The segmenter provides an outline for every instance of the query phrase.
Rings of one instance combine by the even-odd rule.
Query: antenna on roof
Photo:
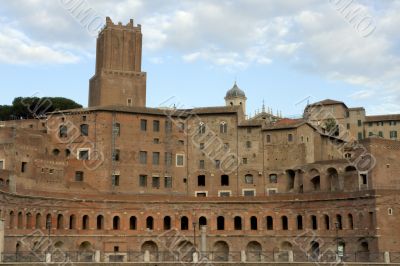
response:
[[[262,111],[264,114],[265,112],[265,103],[263,98]]]

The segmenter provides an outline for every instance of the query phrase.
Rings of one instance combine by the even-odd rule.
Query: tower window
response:
[[[221,175],[221,186],[229,186],[229,176],[227,175]]]
[[[199,175],[198,178],[198,186],[205,186],[206,184],[205,175]]]

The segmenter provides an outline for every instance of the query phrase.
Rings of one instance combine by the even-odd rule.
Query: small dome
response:
[[[245,98],[246,97],[244,91],[243,91],[237,86],[236,81],[234,85],[230,90],[228,90],[226,94],[226,98],[230,98],[241,97]]]

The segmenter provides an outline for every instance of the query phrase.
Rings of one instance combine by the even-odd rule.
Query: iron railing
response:
[[[318,254],[310,254],[302,252],[295,252],[291,253],[284,251],[274,251],[270,252],[260,251],[245,252],[245,262],[286,262],[290,261],[292,255],[293,262],[337,262],[337,256],[334,252]],[[95,262],[95,252],[67,251],[69,252],[59,252],[51,253],[50,257],[52,262]],[[164,252],[150,252],[147,259],[151,262],[193,262],[193,253],[187,253],[163,251]],[[16,252],[14,253],[2,253],[2,262],[46,262],[46,252]],[[109,262],[145,262],[145,253],[137,251],[128,251],[130,252],[102,253],[100,257],[100,261],[105,261],[106,257]],[[200,252],[198,258],[201,262],[205,260],[215,262],[239,262],[243,260],[241,252]],[[358,252],[353,253],[345,253],[341,259],[342,262],[376,262],[381,263],[385,262],[384,253]],[[400,263],[400,252],[391,252],[390,255],[391,262],[396,263]]]

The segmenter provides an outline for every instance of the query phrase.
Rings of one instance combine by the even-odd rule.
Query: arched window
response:
[[[187,217],[186,216],[182,216],[184,217],[181,217],[181,230],[188,230],[189,228],[189,221]]]
[[[248,174],[246,175],[245,176],[245,183],[248,184],[253,184],[254,183],[253,176],[254,175]]]
[[[54,156],[58,156],[60,154],[60,150],[58,149],[53,149],[52,153]]]
[[[88,136],[89,132],[89,125],[87,124],[81,124],[80,127],[80,131],[82,136]]]
[[[330,219],[328,215],[324,215],[325,230],[330,230]]]
[[[82,218],[82,229],[84,230],[88,230],[89,228],[89,217],[88,215],[84,215]]]
[[[171,217],[169,216],[165,216],[164,219],[164,230],[170,230],[171,228]]]
[[[31,229],[33,225],[32,222],[32,217],[31,213],[27,213],[26,216],[26,227],[27,229]]]
[[[282,230],[288,230],[288,220],[287,216],[282,216],[281,218],[282,226]]]
[[[51,214],[47,214],[46,219],[46,229],[51,229],[52,227],[52,218]]]
[[[23,227],[23,216],[22,212],[19,212],[18,214],[17,227],[18,229],[22,229]]]
[[[227,123],[224,121],[223,120],[220,124],[220,133],[227,133],[227,128],[228,130],[227,126]]]
[[[204,134],[206,130],[206,126],[205,126],[204,122],[200,122],[199,125],[199,134]]]
[[[129,221],[130,226],[130,230],[136,230],[137,228],[137,218],[135,216],[131,216],[130,219],[130,223]]]
[[[297,229],[299,230],[303,230],[303,217],[300,215],[298,215],[296,221],[297,219]]]
[[[266,219],[266,224],[267,230],[273,230],[273,218],[271,216],[267,216]]]
[[[257,217],[253,216],[250,218],[250,229],[253,230],[257,230],[258,228]]]
[[[217,219],[217,230],[225,230],[225,220],[223,216],[218,216]]]
[[[102,215],[98,215],[97,218],[97,230],[101,230],[104,229],[104,216]]]
[[[9,216],[9,228],[12,229],[13,229],[15,225],[14,226],[15,215],[13,211],[10,211]]]
[[[234,216],[234,229],[237,230],[242,230],[242,218],[240,216],[236,216],[235,218]]]
[[[311,218],[312,229],[315,230],[319,229],[318,228],[317,217],[314,215],[312,215]]]
[[[119,230],[120,228],[120,218],[119,216],[115,216],[113,219],[113,230]]]
[[[41,214],[39,213],[36,214],[35,223],[35,229],[41,229],[42,225],[41,224]]]
[[[148,218],[147,216],[146,223],[146,228],[149,230],[153,230],[154,226],[154,221],[153,217],[149,216]]]
[[[338,230],[342,230],[343,229],[342,220],[342,216],[338,214],[337,216],[336,214],[336,227]]]
[[[201,227],[202,226],[206,226],[207,224],[207,218],[203,216],[202,215],[199,219],[199,226]]]
[[[76,216],[74,215],[70,215],[69,222],[69,229],[76,229]]]
[[[62,214],[58,214],[57,219],[57,229],[60,230],[64,229],[64,218]]]
[[[348,214],[348,227],[351,231],[352,230],[354,229],[354,225],[353,218],[352,214]]]

